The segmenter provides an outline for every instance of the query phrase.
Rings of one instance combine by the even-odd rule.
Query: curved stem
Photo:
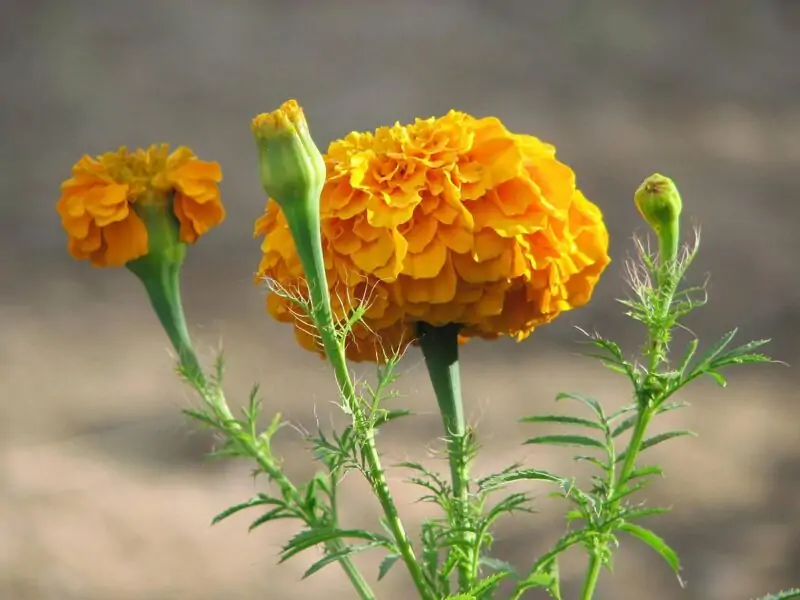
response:
[[[475,541],[473,533],[469,531],[469,443],[464,414],[458,357],[458,334],[460,327],[456,324],[434,327],[424,323],[418,323],[417,328],[420,338],[420,343],[442,418],[446,437],[453,493],[456,511],[453,517],[453,525],[464,547],[469,548],[469,555],[458,562],[458,574],[460,591],[465,592],[472,586],[477,576],[474,546]]]
[[[235,434],[229,437],[243,447],[247,455],[254,458],[262,470],[274,480],[285,496],[294,500],[298,505],[302,503],[302,499],[295,485],[264,454],[249,436],[242,435],[243,429],[231,412],[221,389],[212,390],[206,384],[206,378],[191,342],[181,301],[179,276],[183,256],[181,252],[178,261],[160,260],[150,256],[128,263],[128,267],[142,282],[155,312],[178,355],[180,365],[188,379],[226,428],[232,428]],[[375,595],[350,556],[343,556],[338,561],[362,600],[375,600]],[[337,539],[325,545],[330,553],[343,549],[343,543]]]
[[[318,219],[294,218],[287,213],[287,221],[306,275],[311,303],[313,321],[317,327],[325,353],[333,368],[345,409],[352,414],[354,421],[354,430],[363,434],[361,449],[369,470],[369,481],[386,517],[386,522],[394,538],[401,556],[416,588],[423,600],[434,600],[434,596],[426,580],[393,500],[376,445],[374,428],[368,425],[364,409],[360,404],[348,370],[344,348],[337,335],[331,305],[322,253],[321,234]]]
[[[204,380],[202,369],[193,350],[186,323],[181,299],[179,277],[186,246],[182,244],[175,249],[179,251],[175,257],[148,255],[128,263],[127,268],[137,276],[144,286],[153,309],[178,356],[179,362],[189,377]]]

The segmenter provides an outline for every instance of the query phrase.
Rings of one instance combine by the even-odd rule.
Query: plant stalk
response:
[[[155,312],[178,355],[179,363],[187,377],[209,407],[216,412],[225,428],[232,428],[236,434],[242,434],[242,428],[231,412],[222,391],[210,389],[190,338],[182,305],[180,291],[180,270],[183,256],[179,261],[156,261],[144,262],[150,257],[146,256],[141,259],[128,263],[128,267],[142,282]],[[254,458],[259,465],[278,485],[284,494],[300,504],[302,499],[295,485],[263,455],[262,451],[245,436],[236,435],[231,437],[244,446],[246,453]],[[338,561],[362,600],[375,600],[375,595],[350,556],[343,556]],[[326,544],[329,552],[338,552],[344,547],[339,539]]]
[[[456,512],[453,524],[464,547],[469,548],[467,558],[458,561],[458,575],[460,591],[465,592],[471,588],[477,577],[474,544],[474,534],[469,531],[469,463],[468,436],[465,419],[461,389],[458,350],[458,335],[460,327],[457,323],[436,327],[424,323],[418,323],[417,329],[428,372],[437,400],[444,426]]]
[[[595,550],[591,555],[589,564],[581,595],[581,600],[592,600],[598,582],[602,564],[600,557]]]
[[[363,408],[360,404],[348,370],[344,348],[337,336],[331,305],[322,253],[321,234],[318,219],[287,218],[307,279],[314,323],[317,327],[325,353],[333,367],[336,380],[347,410],[352,413],[356,431],[366,429],[362,441],[362,450],[369,469],[371,485],[383,510],[387,524],[395,539],[398,549],[415,586],[423,600],[435,600],[419,564],[392,497],[376,445],[373,427],[358,427],[367,423]]]

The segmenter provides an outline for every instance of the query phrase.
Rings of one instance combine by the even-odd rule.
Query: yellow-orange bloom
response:
[[[137,210],[137,205],[172,203],[172,209],[180,225],[180,242],[193,243],[203,234],[224,220],[226,213],[221,202],[218,183],[223,179],[219,163],[199,160],[190,149],[181,146],[171,153],[167,144],[131,151],[124,147],[95,157],[85,155],[72,167],[72,177],[63,183],[57,208],[68,236],[68,249],[74,258],[90,260],[94,266],[121,266],[148,253],[148,230]]]
[[[435,326],[460,323],[462,337],[495,338],[504,334],[522,340],[536,327],[588,302],[598,279],[609,262],[607,231],[598,208],[577,191],[573,171],[555,158],[555,148],[532,136],[510,133],[497,118],[476,118],[454,110],[441,118],[417,119],[413,124],[379,128],[373,133],[353,133],[331,144],[326,155],[327,178],[321,197],[322,234],[328,280],[337,316],[345,316],[354,301],[366,298],[369,305],[362,325],[356,327],[347,353],[353,360],[377,360],[379,348],[401,348],[415,337],[415,322],[426,322]],[[255,234],[264,236],[258,279],[271,278],[286,288],[302,288],[303,272],[284,216],[275,201],[268,200],[266,214],[256,222]],[[318,348],[288,301],[270,292],[267,309],[277,320],[294,323],[299,342],[310,349]]]

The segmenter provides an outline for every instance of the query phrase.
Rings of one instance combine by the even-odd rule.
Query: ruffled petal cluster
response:
[[[168,145],[154,145],[149,148],[130,151],[126,147],[96,157],[84,156],[73,166],[71,178],[63,182],[57,208],[68,237],[68,248],[73,258],[90,260],[95,266],[121,266],[148,253],[148,234],[146,225],[136,210],[137,204],[154,203],[170,203],[180,226],[180,242],[193,243],[203,234],[224,220],[225,210],[221,202],[218,183],[223,179],[219,163],[199,160],[187,147],[180,147],[170,154]]]
[[[497,118],[477,118],[455,110],[440,118],[418,119],[412,124],[378,128],[374,133],[353,133],[331,144],[325,157],[327,176],[321,199],[322,236],[329,285],[338,316],[345,317],[357,301],[368,303],[364,322],[355,328],[347,353],[352,360],[378,360],[382,349],[399,349],[414,339],[417,321],[433,325],[462,324],[462,338],[510,336],[520,340],[559,314],[587,303],[603,270],[608,264],[608,235],[600,210],[577,190],[573,170],[556,159],[554,147],[532,136],[510,133]],[[256,222],[255,236],[264,236],[258,279],[269,278],[286,288],[302,290],[303,272],[285,219],[276,203],[270,199],[264,216]],[[310,349],[317,349],[313,336],[288,300],[270,292],[267,309],[279,321],[294,322],[299,342]]]

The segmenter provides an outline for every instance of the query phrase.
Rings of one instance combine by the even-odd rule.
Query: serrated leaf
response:
[[[614,428],[611,434],[612,438],[615,438],[634,427],[638,419],[638,415],[634,415],[627,418]]]
[[[294,509],[291,509],[285,506],[279,506],[263,514],[252,522],[248,527],[248,532],[250,532],[264,524],[269,522],[283,519],[296,517],[298,516]]]
[[[501,473],[491,475],[481,479],[478,483],[479,487],[482,491],[490,491],[511,483],[520,481],[531,480],[547,481],[562,484],[565,479],[546,471],[534,469],[516,469],[512,471],[505,471]]]
[[[494,571],[507,573],[515,578],[519,579],[521,577],[515,567],[506,561],[486,556],[481,556],[479,559],[479,564],[485,566]]]
[[[306,579],[326,566],[338,561],[345,557],[381,545],[376,543],[369,543],[355,546],[349,545],[341,549],[327,554],[322,558],[311,565],[303,574],[302,579]]]
[[[784,590],[775,594],[771,594],[762,597],[756,600],[791,600],[800,598],[800,589],[794,588],[792,589]]]
[[[663,442],[674,438],[687,436],[696,437],[696,433],[688,430],[678,430],[674,431],[671,431],[659,434],[645,440],[643,442],[640,448],[640,452],[652,447]],[[616,460],[617,463],[624,461],[627,455],[627,450],[626,450],[619,454]]]
[[[496,588],[502,580],[506,578],[510,573],[506,571],[501,571],[492,574],[482,580],[477,582],[466,594],[471,598],[480,599],[485,594]]]
[[[562,392],[556,395],[556,401],[567,399],[575,400],[589,407],[598,417],[601,423],[606,423],[606,419],[604,411],[601,404],[597,399],[580,395],[578,394]]]
[[[680,569],[680,563],[677,553],[659,536],[650,530],[631,523],[625,523],[618,527],[621,530],[639,539],[658,553],[668,564],[676,575],[679,575]]]
[[[200,422],[206,426],[217,429],[219,428],[219,424],[214,418],[210,417],[207,413],[194,409],[182,409],[183,414],[191,418]]]
[[[630,377],[631,371],[629,365],[620,363],[606,359],[601,359],[604,367],[610,370],[619,374],[625,375]]]
[[[401,557],[401,554],[391,553],[384,558],[380,564],[377,577],[378,581],[382,580]]]
[[[643,477],[647,477],[653,475],[663,475],[663,468],[656,466],[643,466],[645,467],[640,467],[633,470],[628,477],[628,481],[638,478]]]
[[[605,461],[600,460],[595,457],[584,455],[578,455],[572,458],[578,462],[588,462],[592,464],[605,471],[609,470],[608,466]]]
[[[618,409],[611,414],[607,419],[608,423],[612,423],[629,413],[637,410],[638,406],[635,404],[629,404]]]
[[[217,524],[223,520],[245,509],[257,506],[283,504],[280,500],[267,497],[268,496],[259,495],[244,502],[237,504],[226,509],[214,516],[211,522],[212,525]]]
[[[603,431],[604,429],[602,425],[587,419],[566,415],[543,415],[539,416],[525,417],[520,422],[529,423],[546,423],[572,425],[576,425]]]
[[[697,350],[699,345],[699,339],[694,337],[687,345],[686,351],[677,370],[678,375],[683,378],[689,365]]]
[[[727,332],[714,344],[700,356],[693,370],[693,373],[697,373],[705,370],[706,367],[716,358],[720,355],[731,342],[739,329],[734,329]]]
[[[688,407],[691,405],[686,402],[680,401],[682,402],[672,402],[660,404],[657,409],[656,414],[661,414],[675,410]]]
[[[670,431],[659,434],[645,440],[641,446],[640,451],[643,451],[656,445],[673,438],[686,436],[695,437],[698,435],[694,432],[689,430],[677,430],[673,431]]]
[[[630,486],[624,485],[617,489],[617,490],[611,497],[607,499],[607,503],[616,503],[644,488],[649,482],[648,480],[642,480]],[[622,483],[627,484],[630,480],[630,479]]]
[[[534,512],[527,506],[531,499],[527,494],[521,493],[514,493],[503,499],[492,507],[481,520],[481,532],[485,533],[489,528],[498,518],[504,514],[510,514],[516,512]]]
[[[759,357],[764,355],[757,353],[753,353],[753,351],[770,343],[771,339],[761,339],[759,340],[754,340],[732,349],[727,352],[719,358],[733,358],[739,356],[752,356]]]
[[[335,540],[354,539],[358,539],[387,547],[391,547],[391,540],[382,536],[362,530],[354,529],[319,528],[315,529],[305,530],[295,535],[282,549],[281,563],[303,551],[321,544]]]
[[[597,439],[579,435],[564,435],[555,434],[540,436],[528,439],[523,444],[541,444],[548,445],[569,446],[590,447],[606,450],[605,444]]]
[[[668,513],[669,509],[661,507],[636,507],[634,508],[626,509],[623,516],[626,520],[630,520],[644,518],[650,516],[660,515]]]
[[[413,411],[409,410],[401,409],[392,410],[383,412],[377,416],[375,423],[375,427],[379,427],[384,425],[390,422],[401,418],[407,416],[413,415]]]

